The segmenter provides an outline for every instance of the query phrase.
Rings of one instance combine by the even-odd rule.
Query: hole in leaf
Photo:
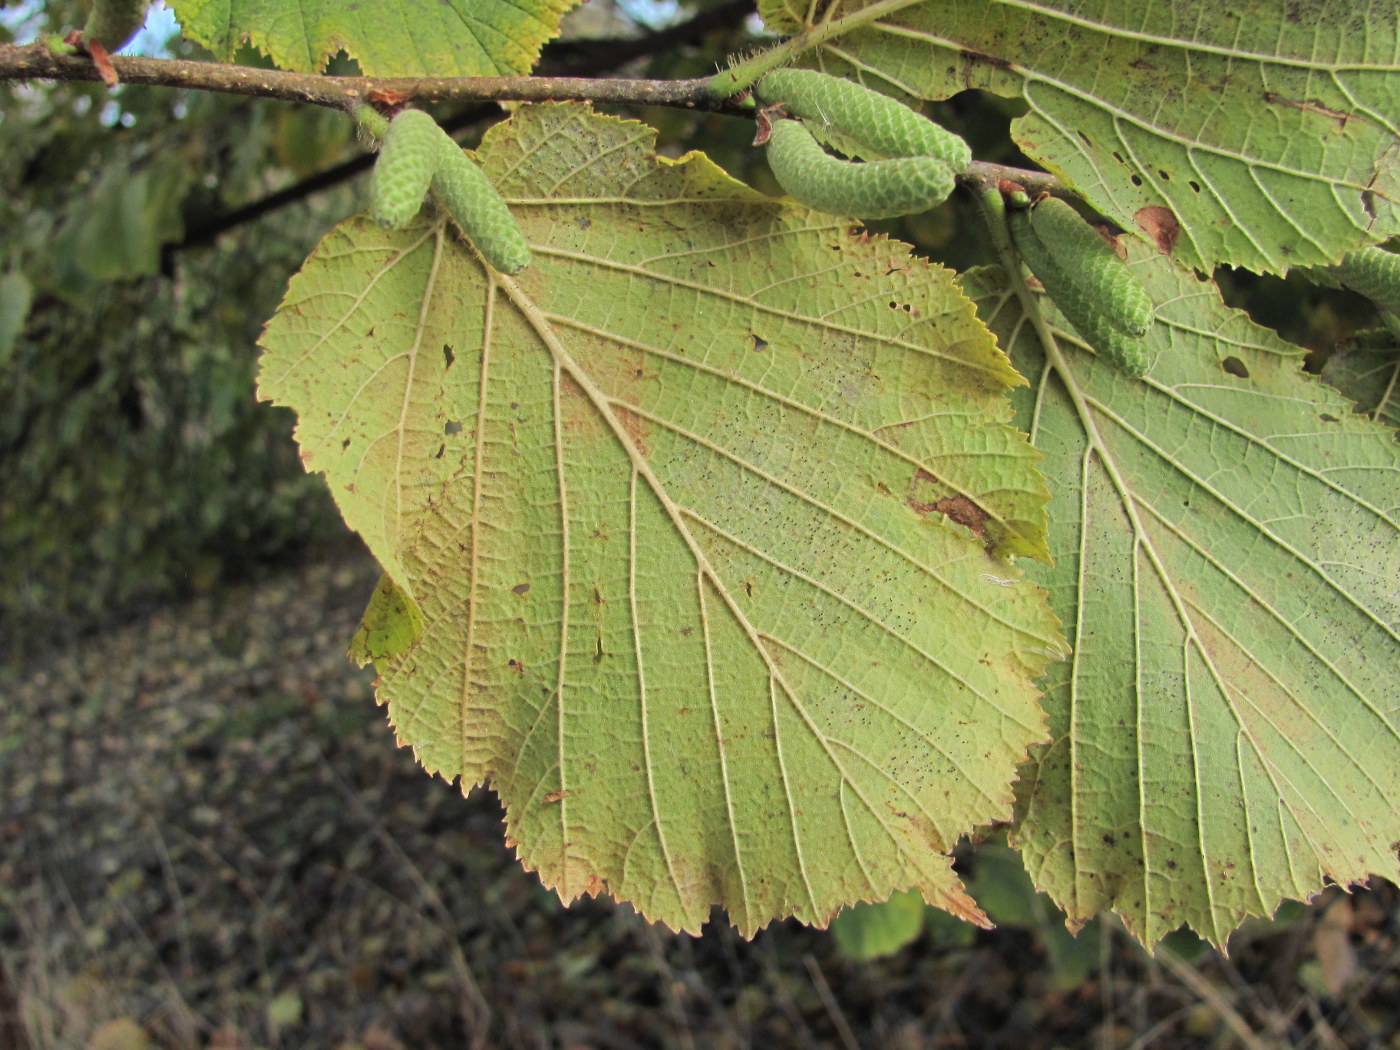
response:
[[[444,428],[444,434],[448,436],[454,436],[461,433],[463,429],[463,424],[459,421],[447,421]]]
[[[1239,378],[1249,378],[1249,372],[1244,363],[1238,357],[1230,356],[1221,361],[1221,367],[1226,373]]]
[[[1188,182],[1188,185],[1193,192],[1197,193],[1201,193],[1201,188],[1199,184],[1193,180]]]
[[[1327,423],[1338,423],[1339,419],[1331,414],[1323,413],[1319,415],[1320,420]]]
[[[1159,178],[1164,181],[1170,181],[1170,176],[1168,172],[1162,169],[1158,169],[1158,174]]]
[[[455,354],[452,348],[449,344],[443,344],[444,368],[449,368],[455,363]]]
[[[1143,183],[1142,177],[1134,173],[1130,178],[1130,182],[1136,187],[1140,187]]]

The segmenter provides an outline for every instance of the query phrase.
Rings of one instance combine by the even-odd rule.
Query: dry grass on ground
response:
[[[424,775],[394,743],[368,683],[342,656],[375,575],[370,564],[344,558],[208,597],[93,637],[63,642],[12,675],[0,719],[0,970],[24,1028],[0,1026],[0,1048],[40,1048],[480,1048],[785,1047],[972,1048],[1400,1048],[1400,898],[1389,884],[1349,897],[1333,892],[1289,923],[1252,926],[1236,939],[1231,957],[1147,957],[1119,930],[1104,923],[1088,978],[1073,981],[1032,928],[954,936],[934,930],[896,956],[863,964],[840,958],[829,936],[786,923],[745,944],[719,923],[699,939],[666,935],[625,908],[588,900],[566,911],[513,861],[501,843],[500,810],[487,792],[467,797]]]

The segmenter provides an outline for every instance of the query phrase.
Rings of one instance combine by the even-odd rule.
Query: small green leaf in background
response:
[[[268,55],[282,69],[320,73],[329,58],[342,50],[358,61],[365,75],[458,77],[524,74],[530,71],[543,44],[557,34],[561,16],[579,0],[440,0],[431,4],[413,0],[383,0],[355,5],[338,0],[170,0],[186,37],[208,48],[220,60],[231,60],[245,40]]]
[[[302,998],[295,991],[287,991],[277,995],[266,1004],[265,1013],[269,1027],[276,1032],[288,1026],[297,1024],[302,1020],[304,1005]]]
[[[1400,339],[1393,338],[1388,346],[1361,346],[1339,349],[1330,356],[1322,372],[1322,377],[1355,403],[1355,410],[1395,430],[1400,430]]]
[[[973,873],[968,882],[968,888],[990,919],[998,925],[1028,930],[1034,934],[1036,943],[1045,954],[1052,982],[1057,988],[1068,989],[1079,986],[1100,963],[1101,928],[1093,921],[1072,934],[1066,927],[1065,916],[1044,893],[1039,893],[1028,876],[1020,855],[999,841],[980,843],[972,859]]]
[[[306,178],[326,168],[329,162],[343,153],[353,139],[352,125],[340,111],[316,107],[308,107],[279,111],[275,118],[275,158],[298,177]]]
[[[746,935],[784,915],[823,925],[843,906],[919,885],[930,903],[978,921],[946,854],[964,832],[1010,814],[1014,771],[1044,732],[1035,677],[1064,652],[1055,621],[1010,556],[1044,556],[1044,488],[1036,453],[1009,421],[1006,390],[1019,380],[946,271],[910,256],[908,247],[766,197],[733,180],[698,153],[673,162],[653,155],[654,131],[573,105],[525,106],[488,134],[477,157],[521,221],[536,262],[515,280],[485,270],[475,253],[430,212],[401,232],[354,218],[328,236],[296,278],[265,335],[259,394],[295,408],[304,463],[324,473],[345,517],[424,615],[421,640],[383,669],[379,689],[399,736],[427,768],[467,787],[488,779],[506,804],[509,841],[563,900],[608,891],[672,927],[698,931],[718,902]]]
[[[144,1029],[134,1020],[128,1017],[120,1017],[100,1023],[92,1032],[86,1043],[86,1050],[149,1050],[152,1042]]]
[[[1400,32],[1390,4],[1359,10],[1351,0],[1318,0],[1301,16],[1288,4],[1253,4],[1245,15],[1237,5],[1146,3],[1140,0],[953,3],[925,0],[829,42],[811,56],[832,73],[855,75],[873,87],[935,99],[973,87],[1024,99],[1031,111],[1013,122],[1012,136],[1028,156],[1061,177],[1122,228],[1141,232],[1184,266],[1210,271],[1219,263],[1278,273],[1306,263],[1335,262],[1346,250],[1400,233],[1400,80],[1393,73]],[[819,8],[796,0],[764,0],[759,9],[775,32],[796,32],[814,10],[823,22],[871,6],[877,0],[856,0]]]
[[[33,289],[25,275],[18,271],[10,271],[0,278],[0,368],[7,364],[28,316],[33,297]]]
[[[136,170],[111,168],[102,178],[86,207],[58,238],[57,255],[84,276],[100,281],[123,280],[159,273],[161,246],[179,240],[184,233],[180,207],[190,182],[189,168],[177,155],[147,163]]]
[[[873,903],[860,903],[841,911],[831,923],[830,930],[841,952],[849,958],[863,961],[893,954],[918,938],[923,929],[926,906],[917,891],[895,893],[888,901]]]
[[[1330,879],[1344,885],[1376,873],[1395,878],[1400,796],[1400,456],[1392,433],[1353,413],[1349,402],[1301,368],[1303,353],[1221,303],[1217,289],[1134,242],[1129,257],[1158,305],[1154,367],[1140,382],[1118,374],[1083,348],[1044,299],[1041,307],[1056,326],[1058,354],[1046,354],[997,268],[964,275],[980,311],[1034,385],[1012,397],[1057,486],[1050,526],[1056,566],[1031,573],[1046,585],[1076,652],[1070,661],[1049,668],[1047,699],[1054,741],[1025,770],[1020,824],[1012,836],[1035,880],[1079,923],[1112,908],[1140,940],[1151,946],[1184,921],[1218,946],[1247,915],[1271,914],[1283,898],[1308,898]]]
[[[422,614],[414,600],[385,573],[381,576],[351,643],[348,655],[360,666],[373,662],[380,671],[390,661],[404,654],[421,636],[423,628]]]

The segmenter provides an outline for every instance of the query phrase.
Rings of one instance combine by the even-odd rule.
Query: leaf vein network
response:
[[[1184,458],[1176,456],[1123,416],[1098,399],[1090,399],[1091,406],[1117,425],[1140,445],[1151,451],[1172,469],[1212,496],[1242,520],[1252,525],[1300,563],[1312,569],[1336,592],[1345,595],[1356,609],[1400,641],[1375,611],[1359,601],[1335,580],[1320,571],[1319,563],[1265,526],[1265,522],[1245,510],[1233,497],[1229,497],[1194,470]],[[1400,529],[1377,508],[1328,477],[1326,471],[1318,471],[1275,448],[1266,438],[1251,433],[1239,425],[1201,406],[1177,397],[1165,387],[1154,383],[1155,388],[1176,403],[1251,446],[1262,450],[1286,466],[1326,487],[1332,494],[1367,512],[1400,536]]]
[[[1185,149],[1189,153],[1194,149],[1249,167],[1273,171],[1311,181],[1324,181],[1362,191],[1370,189],[1369,185],[1338,179],[1323,179],[1317,173],[1254,157],[1218,145],[1197,141],[1151,123],[1144,118],[1076,85],[1019,64],[1009,65],[1023,77],[1025,89],[1035,85],[1043,85],[1094,107],[1129,127],[1134,127],[1146,134]],[[930,32],[878,22],[876,27],[890,35],[910,39],[945,50],[961,51],[961,44]],[[1050,116],[1032,96],[1029,90],[1023,90],[1023,97],[1032,108],[1049,122]],[[1119,141],[1127,145],[1121,134]]]
[[[1335,666],[1331,659],[1318,650],[1312,639],[1280,611],[1276,609],[1248,583],[1216,558],[1188,532],[1169,520],[1148,502],[1135,497],[1136,502],[1164,527],[1239,589],[1269,615],[1291,637],[1326,668],[1384,725],[1389,725],[1385,715],[1369,701],[1363,691]],[[1260,660],[1254,659],[1255,664],[1260,668],[1306,711],[1314,722],[1331,733],[1323,719],[1306,705],[1302,697],[1294,695],[1274,674],[1273,669]],[[1238,645],[1242,653],[1254,655],[1249,647],[1235,639],[1232,633],[1221,627],[1213,617],[1207,616],[1209,622]],[[1164,586],[1170,586],[1169,581],[1163,580]]]
[[[1015,723],[1026,729],[1034,729],[1018,716],[1007,710],[985,693],[926,649],[862,607],[857,602],[804,572],[792,567],[763,551],[754,548],[743,540],[688,508],[680,507],[680,512],[725,541],[747,551],[779,572],[804,583],[849,609],[863,620],[874,625],[892,640],[922,658],[928,664]],[[788,643],[782,642],[784,648],[793,648]]]
[[[1038,641],[1055,641],[1030,632],[959,590],[940,573],[937,568],[918,559],[912,554],[866,526],[818,500],[810,494],[785,482],[726,448],[715,444],[664,417],[626,404],[627,410],[727,459],[767,483],[785,492],[887,550],[913,568],[937,582],[941,588],[951,593],[993,622]],[[718,532],[720,528],[690,508],[683,508],[686,513]],[[745,549],[752,549],[740,540],[734,539],[735,543]]]
[[[1060,21],[1118,38],[1221,56],[1233,60],[1319,71],[1334,72],[1345,69],[1368,72],[1377,71],[1400,71],[1400,64],[1391,65],[1332,62],[1316,58],[1301,58],[1274,53],[1241,51],[1236,48],[1210,43],[1187,37],[1176,37],[1133,30],[1099,21],[1061,9],[1025,0],[992,0],[1004,6],[1019,9],[1047,19]],[[1195,10],[1199,15],[1202,11],[1194,5],[1183,10]]]
[[[967,772],[958,758],[940,744],[932,734],[919,728],[902,715],[881,702],[866,691],[805,652],[787,643],[766,631],[762,637],[817,670],[840,686],[881,712],[942,755],[964,780],[995,809],[1003,808],[1004,800],[998,799],[988,792],[982,780]],[[836,745],[842,747],[863,759],[880,775],[903,791],[933,825],[938,823],[920,801],[908,788],[894,780],[880,764],[847,741],[838,737],[826,737]]]

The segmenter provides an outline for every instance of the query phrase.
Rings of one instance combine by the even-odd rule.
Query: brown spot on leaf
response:
[[[922,468],[918,468],[910,486],[910,490],[905,502],[911,509],[921,514],[928,514],[937,510],[937,501],[922,501],[918,497],[923,494],[923,489],[930,486],[937,488],[943,487],[941,481]]]
[[[1140,229],[1155,241],[1158,249],[1162,254],[1170,254],[1181,229],[1178,220],[1170,209],[1160,206],[1149,206],[1138,210],[1134,217]]]
[[[581,891],[583,895],[591,897],[596,897],[606,892],[606,883],[600,876],[595,873],[589,879]]]
[[[987,513],[966,496],[960,494],[955,496],[942,498],[934,506],[934,510],[943,514],[953,521],[968,528],[972,533],[980,538],[985,537]]]
[[[924,495],[923,490],[933,486],[936,491],[948,487],[940,480],[921,468],[916,473],[905,501],[907,506],[921,514],[938,513],[967,528],[979,538],[985,537],[987,513],[966,495],[943,496],[935,500],[919,500],[919,496]]]
[[[647,440],[651,428],[643,418],[620,405],[614,405],[614,411],[628,438],[643,457],[650,455]]]
[[[556,803],[568,797],[569,793],[566,789],[559,791],[554,791],[546,793],[543,797],[543,801],[548,804]]]
[[[1291,99],[1272,91],[1264,91],[1264,98],[1266,103],[1300,110],[1305,112],[1316,113],[1335,120],[1344,128],[1351,118],[1351,114],[1329,108],[1316,99],[1299,100]]]
[[[530,583],[521,583],[512,587],[511,589],[514,594],[522,597],[530,591]]]
[[[1014,64],[1006,59],[973,49],[964,47],[959,49],[962,56],[971,63],[985,63],[1001,69],[1014,69]]]

